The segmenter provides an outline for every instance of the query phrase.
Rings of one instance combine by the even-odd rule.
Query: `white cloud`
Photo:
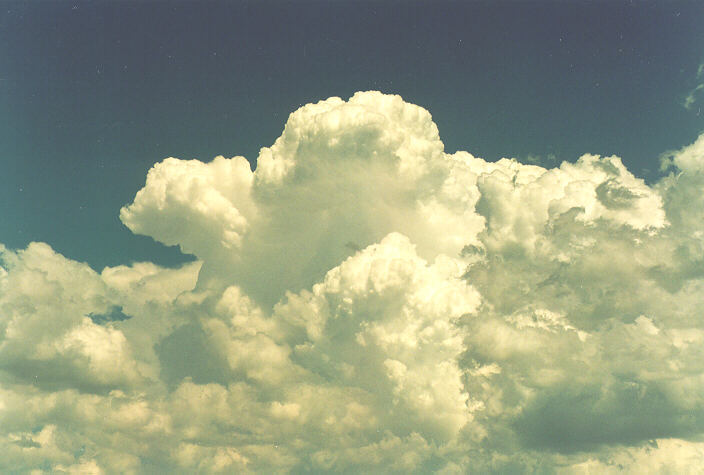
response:
[[[704,434],[703,295],[704,289],[704,136],[663,159],[670,174],[651,187],[628,171],[619,158],[588,155],[550,170],[505,158],[493,164],[464,152],[446,155],[430,113],[397,97],[368,92],[307,105],[292,114],[275,145],[262,149],[254,172],[243,157],[203,162],[170,158],[154,166],[132,204],[121,209],[120,217],[131,230],[194,254],[198,260],[173,270],[145,262],[105,269],[99,274],[37,242],[20,251],[0,249],[0,470],[81,473],[358,471],[381,472],[562,472],[687,470],[701,465],[700,437]]]
[[[591,458],[585,461],[560,469],[557,473],[574,474],[610,473],[643,474],[657,474],[696,473],[704,463],[704,445],[700,442],[691,442],[675,439],[660,439],[652,441],[645,446],[614,452],[607,452],[598,458]]]
[[[693,88],[687,95],[684,100],[683,105],[686,109],[690,110],[694,108],[695,103],[699,100],[700,91],[704,89],[704,83],[700,83]],[[696,78],[699,79],[704,75],[704,63],[699,65],[697,71]]]
[[[130,345],[121,331],[110,326],[101,326],[91,320],[90,315],[105,313],[114,302],[105,284],[87,265],[73,262],[56,253],[47,244],[33,243],[25,250],[15,253],[6,250],[1,254],[5,265],[1,283],[0,305],[4,309],[2,323],[3,336],[0,340],[0,367],[17,379],[58,386],[77,385],[86,390],[111,387],[116,385],[136,383],[141,377],[131,354]]]

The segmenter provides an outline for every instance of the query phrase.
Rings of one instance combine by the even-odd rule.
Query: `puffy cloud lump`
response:
[[[694,471],[704,463],[701,438],[704,434],[704,219],[704,137],[663,157],[664,176],[652,187],[628,171],[619,158],[588,155],[550,170],[507,158],[492,163],[465,152],[446,153],[429,111],[391,95],[361,91],[347,101],[333,97],[292,112],[279,139],[261,150],[254,171],[244,157],[218,157],[209,162],[169,158],[153,166],[133,202],[119,211],[122,222],[131,230],[196,256],[197,260],[173,270],[142,262],[94,271],[37,242],[22,250],[0,249],[0,471],[134,474],[159,470],[180,473],[422,472],[459,473],[553,472],[561,473]]]

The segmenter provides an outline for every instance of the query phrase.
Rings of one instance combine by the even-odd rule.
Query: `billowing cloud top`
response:
[[[465,152],[446,154],[430,113],[395,96],[366,92],[304,106],[291,115],[280,138],[260,151],[255,172],[242,156],[208,162],[168,158],[150,169],[145,186],[119,214],[127,228],[195,255],[198,261],[173,270],[146,263],[108,268],[99,274],[37,242],[18,252],[0,247],[0,466],[2,470],[72,472],[446,472],[633,472],[686,471],[704,465],[704,326],[704,195],[704,137],[663,159],[670,172],[651,188],[628,171],[619,158],[587,155],[552,170],[507,159],[492,163]]]

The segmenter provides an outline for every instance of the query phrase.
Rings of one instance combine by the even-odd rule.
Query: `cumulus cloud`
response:
[[[429,112],[396,96],[364,91],[347,100],[332,98],[295,110],[275,144],[261,149],[254,171],[243,156],[206,162],[169,158],[153,166],[133,202],[119,212],[126,227],[196,256],[197,261],[173,270],[142,262],[94,271],[37,242],[22,250],[0,249],[0,454],[0,470],[93,473],[162,471],[181,472],[528,472],[586,473],[625,470],[634,473],[691,470],[704,462],[701,438],[704,434],[704,325],[699,317],[704,309],[704,137],[663,157],[663,178],[651,187],[628,171],[619,158],[588,155],[551,169],[507,159],[489,162],[463,151],[447,155]]]

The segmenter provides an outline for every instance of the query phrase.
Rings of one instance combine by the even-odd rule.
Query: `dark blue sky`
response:
[[[506,2],[502,3],[374,2],[167,2],[4,2],[0,4],[0,242],[15,249],[33,241],[45,241],[64,254],[97,268],[143,259],[169,265],[179,261],[178,252],[132,234],[119,222],[118,211],[141,187],[152,164],[168,156],[208,160],[217,155],[244,155],[253,163],[261,146],[270,146],[283,129],[287,115],[301,105],[336,95],[346,99],[357,90],[378,89],[425,107],[433,114],[447,151],[464,150],[488,159],[555,155],[558,160],[574,160],[583,153],[616,154],[639,176],[655,180],[660,153],[691,143],[704,129],[701,97],[691,110],[683,108],[684,97],[701,81],[696,72],[704,57],[704,2]]]

